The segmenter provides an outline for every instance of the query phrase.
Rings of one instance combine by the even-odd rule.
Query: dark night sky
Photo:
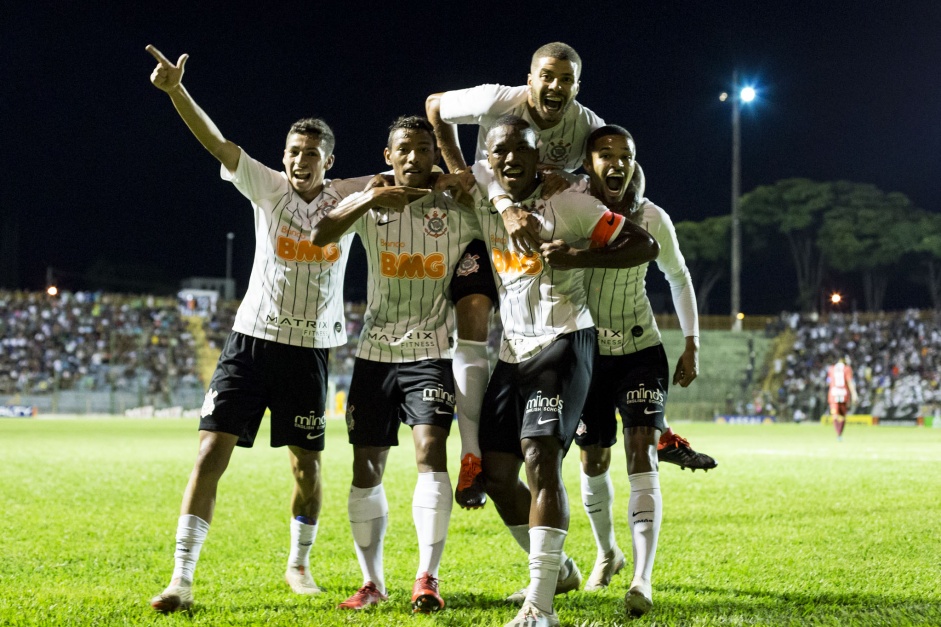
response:
[[[648,195],[679,221],[728,213],[731,139],[729,105],[718,100],[736,66],[759,87],[760,101],[743,113],[743,191],[787,177],[854,180],[905,193],[920,207],[941,212],[941,2],[707,2],[435,3],[385,3],[381,11],[371,4],[310,2],[239,9],[216,3],[134,3],[109,11],[103,3],[55,2],[5,3],[0,19],[3,211],[19,215],[19,250],[15,252],[21,288],[42,289],[47,266],[81,274],[98,261],[139,269],[141,277],[156,267],[167,279],[224,274],[226,232],[235,231],[235,276],[244,291],[252,257],[252,221],[249,203],[218,175],[218,164],[190,135],[167,98],[148,82],[154,63],[143,47],[151,42],[173,60],[189,52],[184,83],[227,137],[270,166],[279,168],[285,131],[296,118],[319,114],[333,126],[338,139],[333,177],[359,176],[383,169],[381,154],[387,125],[401,113],[422,113],[426,94],[489,82],[517,85],[525,81],[529,57],[540,44],[559,39],[576,47],[585,63],[579,100],[608,120],[633,131],[648,179]],[[754,260],[745,263],[743,309],[768,312],[788,306],[791,294],[769,288],[773,266]],[[923,304],[890,292],[888,304]],[[712,309],[726,312],[728,299],[722,290]],[[790,285],[791,269],[778,259],[778,269]],[[461,145],[470,157],[472,134],[465,134]]]

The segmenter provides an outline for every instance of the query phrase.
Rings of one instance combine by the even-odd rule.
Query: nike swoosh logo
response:
[[[398,219],[387,219],[384,221],[377,221],[377,225],[379,226],[383,226],[388,224],[397,220]]]
[[[325,434],[321,433],[316,435],[309,433],[306,436],[307,439],[310,440],[316,439],[321,437]]]
[[[588,504],[590,503],[584,503],[584,507],[589,508],[594,507],[602,503],[604,501],[599,501],[599,502]]]
[[[453,415],[453,411],[443,411],[437,408],[435,408],[435,412],[436,414],[445,415]]]
[[[544,421],[541,417],[537,420],[537,424],[542,425],[546,424],[550,422],[557,421],[560,419],[558,418],[552,418],[545,420]]]
[[[649,410],[649,408],[645,408],[644,413],[648,415],[661,413],[660,412],[662,411],[659,409],[655,409],[652,411]]]
[[[654,513],[654,510],[647,510],[643,511],[638,511],[632,512],[632,517],[640,514],[647,513]]]
[[[613,226],[615,220],[615,216],[612,215],[610,219],[606,221],[609,226]]]

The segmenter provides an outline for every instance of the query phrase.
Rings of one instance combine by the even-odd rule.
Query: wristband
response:
[[[508,197],[504,196],[501,196],[494,199],[492,203],[497,210],[501,215],[509,208],[516,205]]]

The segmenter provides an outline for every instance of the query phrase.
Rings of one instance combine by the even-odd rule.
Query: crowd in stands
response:
[[[170,385],[201,385],[197,375],[194,339],[174,299],[107,294],[95,292],[63,292],[55,297],[40,293],[0,291],[0,394],[40,394],[56,390],[132,390],[141,385],[148,394],[167,393]]]
[[[778,391],[776,404],[788,409],[791,418],[816,420],[827,411],[826,368],[845,356],[853,370],[859,398],[854,413],[871,414],[881,419],[912,417],[941,409],[941,316],[936,312],[911,310],[903,312],[872,315],[854,314],[834,314],[824,321],[813,316],[804,317],[793,315],[782,318],[795,336],[793,349],[776,368],[783,371],[783,383]]]

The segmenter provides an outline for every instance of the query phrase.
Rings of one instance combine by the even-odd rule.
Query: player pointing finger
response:
[[[158,61],[158,65],[154,70],[151,76],[151,82],[159,89],[163,91],[168,92],[176,88],[181,84],[185,63],[188,58],[188,54],[182,54],[179,58],[176,65],[171,62],[157,49],[152,45],[147,45],[145,49]]]

